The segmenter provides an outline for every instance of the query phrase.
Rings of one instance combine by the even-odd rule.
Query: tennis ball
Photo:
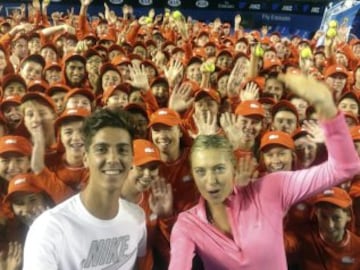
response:
[[[328,25],[329,25],[330,28],[336,28],[337,26],[337,21],[335,20],[331,20]]]
[[[255,55],[258,57],[263,57],[264,53],[264,51],[261,45],[262,44],[258,44],[255,49]]]
[[[182,17],[183,16],[181,12],[177,10],[172,13],[172,17],[176,20],[180,20]]]
[[[302,49],[300,55],[302,56],[300,57],[304,59],[306,58],[310,58],[312,57],[312,53],[310,48],[309,47],[305,47],[307,48]]]
[[[152,22],[152,18],[150,17],[146,17],[145,20],[146,25],[147,24],[151,24]]]
[[[215,70],[215,64],[211,62],[212,63],[209,63],[205,64],[205,70],[209,72],[210,73],[214,72]]]
[[[337,34],[337,32],[335,28],[331,28],[327,30],[326,35],[328,38],[334,38]]]

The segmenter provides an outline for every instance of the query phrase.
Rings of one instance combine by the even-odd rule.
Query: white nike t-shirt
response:
[[[125,200],[119,199],[120,204],[119,211],[116,217],[110,220],[102,220],[95,217],[89,213],[82,203],[79,194],[52,209],[47,211],[35,220],[29,230],[25,244],[24,253],[24,263],[23,270],[50,270],[54,269],[61,270],[75,270],[79,269],[104,270],[133,269],[137,257],[145,256],[146,250],[146,233],[145,216],[143,211],[140,207]]]

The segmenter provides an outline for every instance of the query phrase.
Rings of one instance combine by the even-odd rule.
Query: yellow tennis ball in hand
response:
[[[210,74],[211,73],[215,71],[215,64],[211,62],[212,63],[207,63],[205,66],[206,72],[207,70]]]
[[[148,17],[145,18],[145,23],[147,24],[151,24],[152,22],[152,18]]]
[[[327,30],[326,35],[328,38],[334,38],[337,34],[337,32],[335,28],[331,28]]]
[[[300,54],[302,59],[310,58],[312,57],[312,53],[310,48],[309,47],[305,47],[307,48],[302,49]]]
[[[335,20],[331,20],[328,25],[329,25],[330,28],[336,28],[337,26],[337,21]]]
[[[264,53],[264,51],[261,45],[262,44],[258,44],[255,49],[255,55],[258,57],[263,57]]]
[[[172,13],[172,17],[176,20],[180,20],[182,17],[183,16],[181,12],[177,10]]]

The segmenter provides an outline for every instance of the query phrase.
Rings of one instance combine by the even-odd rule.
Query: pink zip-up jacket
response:
[[[233,193],[225,203],[233,236],[233,240],[226,236],[209,223],[206,217],[205,202],[202,197],[196,206],[180,214],[173,228],[171,235],[171,253],[170,270],[184,270],[191,269],[194,253],[199,254],[206,270],[287,270],[283,238],[283,218],[288,209],[295,203],[335,185],[360,173],[360,161],[355,149],[342,112],[335,117],[321,124],[325,133],[328,152],[328,160],[317,166],[308,169],[290,172],[279,172],[266,175],[245,187],[236,187]]]

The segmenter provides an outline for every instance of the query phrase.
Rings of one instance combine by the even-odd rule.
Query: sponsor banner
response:
[[[153,4],[153,0],[138,0],[138,3],[142,6],[151,6]]]
[[[115,5],[119,5],[123,4],[124,0],[109,0],[110,3]],[[55,0],[57,1],[59,0]]]
[[[312,3],[292,3],[274,2],[268,3],[270,2],[253,1],[255,2],[244,1],[240,1],[237,5],[237,9],[244,11],[262,12],[285,13],[303,14],[310,15],[321,15],[324,10],[324,5]]]

